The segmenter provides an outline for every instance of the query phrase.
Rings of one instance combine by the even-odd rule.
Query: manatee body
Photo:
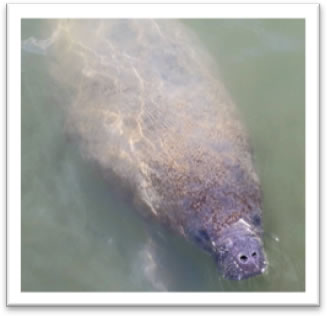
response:
[[[72,20],[59,22],[57,47],[63,57],[58,62],[64,71],[60,80],[67,80],[75,90],[73,101],[68,110],[68,125],[72,134],[78,137],[84,157],[96,162],[105,177],[115,181],[116,185],[131,193],[136,207],[145,215],[154,218],[195,243],[212,254],[220,271],[225,278],[239,280],[263,273],[266,265],[262,239],[262,217],[260,183],[254,168],[247,136],[234,104],[217,75],[216,65],[190,32],[174,20]]]

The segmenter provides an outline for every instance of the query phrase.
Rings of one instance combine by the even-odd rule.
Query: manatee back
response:
[[[202,192],[207,192],[210,186],[225,188],[232,185],[237,192],[242,190],[242,181],[238,184],[235,180],[235,165],[239,169],[238,173],[255,187],[257,193],[258,180],[253,168],[246,134],[239,119],[234,105],[219,78],[214,63],[192,34],[176,21],[160,20],[71,20],[58,23],[61,34],[58,46],[62,56],[61,64],[66,64],[68,81],[73,83],[76,95],[68,111],[68,125],[72,134],[78,137],[84,155],[98,164],[106,175],[107,172],[133,191],[135,200],[151,214],[161,219],[183,233],[182,223],[188,215],[183,211],[188,202],[184,197],[200,196]]]

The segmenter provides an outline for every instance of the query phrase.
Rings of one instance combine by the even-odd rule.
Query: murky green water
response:
[[[162,229],[160,234],[153,234],[153,230],[127,204],[110,193],[110,188],[88,162],[83,160],[76,145],[65,134],[62,106],[71,102],[72,96],[65,93],[49,75],[47,69],[53,57],[44,51],[22,50],[22,291],[150,291],[159,290],[182,291],[303,291],[305,287],[304,241],[305,237],[304,165],[305,159],[304,144],[304,96],[304,20],[189,20],[184,22],[198,33],[203,43],[217,59],[225,83],[238,106],[249,130],[255,153],[256,165],[262,182],[264,195],[264,210],[265,246],[271,266],[267,274],[245,281],[226,281],[220,277],[211,258],[196,247]],[[41,21],[23,20],[22,25],[22,40],[32,37],[48,39],[53,31],[47,23]]]

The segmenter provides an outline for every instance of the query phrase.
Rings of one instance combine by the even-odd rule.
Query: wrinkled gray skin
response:
[[[262,241],[262,220],[260,184],[254,168],[247,137],[235,106],[219,78],[216,65],[190,32],[177,22],[161,20],[72,20],[58,22],[57,30],[51,39],[53,53],[58,59],[52,73],[72,91],[72,102],[67,111],[69,133],[78,139],[83,155],[97,164],[104,176],[122,191],[129,193],[135,206],[146,216],[153,218],[195,243],[213,255],[219,270],[225,278],[239,280],[262,274],[267,266]]]

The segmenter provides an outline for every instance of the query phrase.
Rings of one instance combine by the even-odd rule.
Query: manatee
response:
[[[97,165],[106,179],[121,192],[129,196],[135,208],[146,217],[155,220],[211,254],[217,265],[218,270],[226,279],[239,280],[262,274],[267,266],[263,243],[262,199],[260,182],[254,167],[253,156],[247,132],[242,122],[241,116],[222,81],[215,61],[192,32],[180,22],[171,20],[74,20],[58,21],[55,45],[59,57],[55,67],[59,81],[71,86],[72,102],[67,107],[67,124],[70,134],[79,142],[82,155]]]

